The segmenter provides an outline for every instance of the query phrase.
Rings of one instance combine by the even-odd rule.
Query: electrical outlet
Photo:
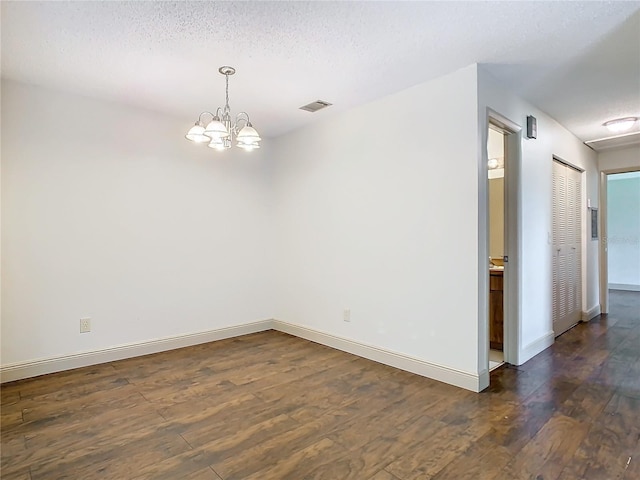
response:
[[[345,322],[349,322],[351,321],[350,312],[351,314],[350,309],[344,309],[343,314],[343,318]]]
[[[91,318],[87,317],[85,318],[81,318],[80,321],[80,333],[87,333],[91,331]]]

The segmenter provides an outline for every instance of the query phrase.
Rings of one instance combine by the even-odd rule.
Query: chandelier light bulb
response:
[[[216,150],[221,151],[225,150],[227,148],[223,139],[210,139],[210,143],[207,146]]]
[[[240,131],[237,136],[238,142],[247,143],[256,141],[260,141],[261,139],[256,130],[252,127],[250,123],[243,127]]]
[[[188,132],[185,136],[187,139],[197,143],[204,143],[210,141],[210,137],[205,134],[205,128],[197,122]]]
[[[238,147],[243,149],[247,151],[252,151],[252,150],[260,148],[260,146],[257,142],[253,142],[249,143],[238,142],[237,145]]]
[[[204,134],[207,135],[211,138],[224,138],[229,136],[231,134],[227,130],[224,124],[218,119],[216,121],[215,117],[207,126],[205,130],[204,129]]]

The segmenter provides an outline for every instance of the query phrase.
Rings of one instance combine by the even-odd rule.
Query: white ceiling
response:
[[[229,81],[232,112],[249,111],[254,126],[265,136],[273,136],[474,63],[481,63],[512,90],[544,110],[585,141],[611,136],[601,124],[608,119],[626,116],[640,116],[640,2],[320,2],[23,2],[1,1],[2,77],[117,101],[183,117],[187,128],[202,110],[211,110],[224,103],[224,79],[217,71],[221,65],[233,65],[238,71]],[[297,108],[320,98],[335,105],[313,115]]]

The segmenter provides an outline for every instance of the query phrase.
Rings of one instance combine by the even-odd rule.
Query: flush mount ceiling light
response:
[[[627,117],[623,118],[611,120],[604,123],[603,126],[607,127],[611,132],[616,133],[621,133],[626,131],[630,129],[638,119],[637,117]]]
[[[218,150],[224,150],[230,148],[235,137],[236,146],[248,151],[260,148],[259,143],[261,139],[258,133],[253,127],[246,112],[241,112],[237,114],[233,123],[229,102],[229,76],[235,74],[235,68],[228,66],[221,66],[218,71],[225,76],[226,86],[226,102],[224,107],[218,107],[215,114],[208,111],[202,112],[195,124],[188,132],[185,137],[189,140],[198,143],[207,143],[209,147]],[[203,116],[210,116],[212,120],[205,126],[203,122]]]

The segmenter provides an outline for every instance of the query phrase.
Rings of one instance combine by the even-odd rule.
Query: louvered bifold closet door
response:
[[[582,298],[581,277],[581,237],[582,233],[581,222],[581,172],[559,162],[553,161],[553,258],[552,265],[553,287],[553,328],[556,336],[562,333],[578,322],[581,317]]]

